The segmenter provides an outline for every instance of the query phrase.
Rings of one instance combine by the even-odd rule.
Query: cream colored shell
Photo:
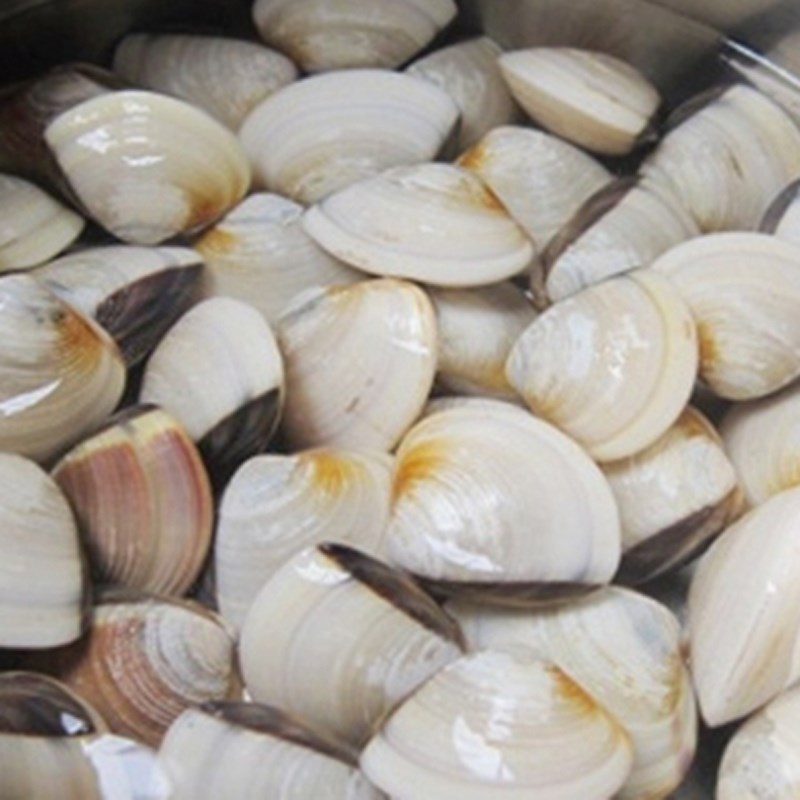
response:
[[[800,245],[800,181],[794,181],[778,195],[767,210],[761,222],[760,231],[773,234],[781,239]]]

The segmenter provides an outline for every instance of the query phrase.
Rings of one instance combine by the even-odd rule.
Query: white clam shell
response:
[[[499,59],[500,67],[513,95],[533,120],[556,135],[595,152],[612,155],[623,155],[631,151],[645,133],[660,104],[659,92],[631,65],[607,54],[568,48],[532,48],[503,54]]]
[[[244,122],[240,131],[240,139],[258,180],[265,188],[306,204],[314,202],[359,180],[376,175],[390,167],[432,160],[438,152],[458,119],[458,108],[450,97],[438,87],[410,76],[381,70],[349,70],[304,79],[279,91],[257,106]]]
[[[800,181],[794,181],[778,195],[767,210],[761,222],[760,230],[766,233],[770,233],[781,239],[800,245]]]
[[[84,221],[79,215],[64,206],[34,184],[16,176],[0,174],[0,216],[2,223],[0,230],[0,271],[27,269],[51,259],[68,246],[79,236],[84,226]]]
[[[391,169],[376,177],[362,181],[327,197],[308,211],[304,218],[305,230],[328,252],[353,266],[373,274],[407,278],[441,286],[468,287],[497,283],[523,270],[534,257],[533,245],[499,201],[475,174],[457,166],[431,163]]]
[[[652,269],[666,276],[680,293],[690,308],[697,324],[700,344],[700,376],[718,396],[735,400],[755,399],[778,391],[800,375],[800,316],[796,313],[800,302],[800,246],[760,233],[720,233],[697,238],[667,252],[652,265]]]
[[[284,429],[294,447],[326,445],[381,451],[390,451],[419,414],[431,390],[436,366],[436,324],[433,306],[423,291],[410,283],[392,280],[372,280],[341,288],[331,289],[302,298],[281,318],[276,331],[286,362],[287,401],[284,413]]]
[[[227,486],[220,506],[215,545],[216,598],[221,614],[235,627],[240,628],[247,611],[264,583],[291,557],[308,546],[328,541],[349,543],[370,555],[381,555],[390,502],[392,458],[382,453],[361,453],[332,449],[318,449],[290,456],[266,455],[253,458],[241,466]]]
[[[604,800],[615,795],[629,774],[632,760],[629,738],[611,716],[556,666],[537,659],[523,651],[489,650],[466,656],[440,672],[398,708],[361,755],[361,767],[374,784],[397,800],[489,800],[500,797],[510,800]]]
[[[133,34],[123,38],[114,52],[113,70],[127,80],[142,87],[181,98],[201,108],[232,129],[237,129],[245,117],[260,101],[297,78],[297,69],[287,57],[253,42],[214,36]]]
[[[207,225],[241,200],[249,187],[250,173],[246,159],[235,136],[214,119],[185,102],[151,92],[129,90],[109,93],[81,103],[56,117],[45,130],[45,140],[74,193],[93,218],[117,238],[132,244],[156,244],[181,232],[189,232]]]
[[[697,333],[688,307],[666,278],[650,272],[636,271],[593,286],[549,308],[524,332],[512,350],[507,365],[508,380],[537,414],[552,422],[582,444],[597,461],[610,461],[633,455],[658,439],[676,420],[688,400],[696,376],[698,360]]]
[[[307,72],[358,67],[382,67],[395,68],[413,56],[456,16],[457,8],[453,0],[337,0],[336,4],[325,0],[257,0],[253,8],[254,22],[264,40],[290,55]]]
[[[398,449],[394,485],[394,501],[387,536],[389,560],[414,573],[457,590],[460,583],[502,600],[506,591],[510,602],[565,589],[563,585],[609,583],[616,570],[620,555],[619,517],[611,491],[600,470],[572,440],[525,410],[503,402],[479,399],[449,405],[425,418],[406,435]]]

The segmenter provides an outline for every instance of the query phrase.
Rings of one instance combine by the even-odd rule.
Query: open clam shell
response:
[[[788,185],[775,199],[767,210],[761,222],[760,230],[765,233],[773,234],[781,239],[800,245],[800,179]]]
[[[309,210],[304,217],[305,229],[319,245],[341,260],[371,274],[407,278],[441,286],[468,287],[496,283],[520,272],[529,265],[534,255],[533,245],[496,197],[474,173],[454,165],[429,163],[391,169],[378,176],[354,184],[326,198]]]
[[[618,512],[610,488],[599,469],[574,441],[522,409],[500,401],[468,400],[432,414],[413,427],[398,447],[392,512],[387,533],[388,559],[447,592],[472,595],[500,603],[522,603],[583,592],[590,586],[611,581],[621,556]]]
[[[384,715],[432,674],[461,655],[461,635],[457,625],[408,576],[343,545],[327,544],[305,550],[290,560],[264,585],[247,614],[240,639],[240,662],[247,690],[254,700],[275,705],[303,719],[334,739],[360,747],[374,732]],[[325,665],[325,681],[319,681],[319,665]]]
[[[781,389],[800,375],[800,316],[796,313],[800,300],[800,246],[766,234],[754,233],[720,233],[697,238],[671,250],[655,261],[651,268],[670,280],[689,306],[696,321],[700,344],[700,376],[716,395],[727,399],[746,400],[762,397]]]
[[[62,257],[36,270],[33,275],[51,291],[67,303],[100,324],[116,341],[128,365],[136,364],[151,351],[169,328],[194,302],[203,269],[201,257],[192,249],[176,247],[143,247],[124,245],[111,245],[85,249]]]
[[[134,84],[183,99],[206,111],[228,127],[236,130],[249,112],[268,96],[297,78],[297,69],[289,59],[279,53],[253,42],[223,37],[179,34],[133,34],[123,38],[114,51],[113,67],[116,73]]]
[[[304,79],[279,91],[258,105],[245,120],[240,131],[240,139],[258,180],[263,187],[308,205],[359,180],[376,175],[390,167],[432,160],[444,144],[458,118],[458,107],[445,92],[429,83],[406,75],[380,70],[348,70]]]
[[[511,800],[604,800],[615,795],[627,778],[632,762],[630,739],[610,714],[558,667],[519,650],[489,650],[463,657],[434,676],[397,709],[361,755],[361,768],[377,787],[399,800],[424,797],[428,800],[484,800],[501,797]]]
[[[253,19],[258,30],[264,40],[286,53],[307,72],[359,67],[380,67],[395,68],[424,48],[457,14],[457,6],[452,0],[345,0],[332,4],[326,0],[257,0],[253,7]]]
[[[105,94],[79,104],[57,116],[46,128],[44,137],[72,191],[92,218],[117,238],[132,244],[156,244],[177,234],[191,232],[209,224],[241,200],[249,187],[250,173],[246,159],[235,136],[214,119],[185,102],[151,92],[127,90]]]
[[[328,445],[389,452],[421,411],[433,384],[437,356],[436,321],[432,304],[424,292],[412,284],[394,280],[372,280],[346,287],[329,289],[301,299],[281,318],[276,332],[286,361],[287,400],[283,422],[284,430],[294,448]]]
[[[506,368],[509,381],[536,413],[562,429],[587,449],[594,459],[604,462],[631,456],[653,443],[674,423],[688,401],[697,372],[698,358],[697,334],[690,310],[667,279],[648,271],[637,271],[599,283],[551,307],[531,324],[512,349]]]
[[[19,453],[38,460],[46,460],[53,457],[102,421],[112,412],[123,392],[125,381],[125,365],[113,341],[95,324],[52,294],[28,275],[12,275],[0,278],[0,450]]]

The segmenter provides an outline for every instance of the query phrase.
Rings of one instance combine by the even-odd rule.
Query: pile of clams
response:
[[[147,30],[123,37],[104,66],[67,63],[0,93],[0,800],[449,800],[796,800],[800,795],[800,116],[751,84],[733,79],[670,109],[649,77],[609,54],[556,46],[507,51],[487,37],[462,38],[453,0],[256,0],[251,39]]]

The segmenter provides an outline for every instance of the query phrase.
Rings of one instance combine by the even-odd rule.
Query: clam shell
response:
[[[318,449],[290,456],[266,455],[254,458],[242,465],[227,485],[219,511],[215,548],[216,597],[221,613],[233,626],[240,627],[247,611],[264,583],[290,558],[306,547],[328,541],[349,543],[370,554],[381,556],[390,503],[392,458],[382,453],[360,453],[334,449]]]
[[[545,129],[571,142],[594,152],[610,155],[624,155],[633,150],[645,136],[661,101],[657,89],[631,65],[608,54],[571,48],[542,47],[510,52],[499,57],[499,65],[513,95],[530,117]]]
[[[429,800],[488,800],[499,797],[515,800],[602,800],[614,796],[629,774],[632,760],[630,740],[616,721],[590,696],[557,667],[537,659],[523,651],[488,650],[463,657],[432,678],[395,711],[361,756],[361,767],[374,784],[397,800],[423,797]]]
[[[637,271],[599,283],[553,306],[535,320],[515,344],[506,366],[508,380],[537,414],[555,424],[579,442],[596,460],[604,462],[628,457],[652,444],[674,423],[688,401],[696,375],[698,359],[696,330],[688,307],[666,279],[650,272]]]
[[[473,172],[452,165],[431,163],[391,169],[376,177],[362,181],[329,196],[308,211],[304,218],[305,229],[317,243],[334,256],[362,270],[373,274],[407,278],[441,286],[468,287],[496,283],[519,272],[529,265],[534,255],[533,245],[495,196]]]
[[[719,397],[735,400],[757,399],[781,389],[800,375],[800,316],[796,313],[800,299],[800,246],[759,233],[724,233],[700,237],[671,250],[656,261],[651,268],[670,280],[689,306],[696,321],[700,344],[700,376]]]
[[[0,648],[49,648],[73,641],[81,635],[83,624],[83,607],[86,591],[78,531],[68,503],[56,484],[40,467],[24,458],[10,453],[0,453],[0,550],[3,554],[0,564]]]
[[[783,240],[800,245],[800,181],[794,181],[779,194],[768,208],[762,220],[760,228],[762,232],[773,234]]]
[[[326,0],[257,0],[253,7],[253,19],[262,38],[287,54],[307,72],[358,67],[380,67],[395,68],[424,48],[456,15],[457,8],[453,0],[339,0],[333,5]]]
[[[703,717],[710,726],[715,727],[744,716],[770,700],[800,677],[800,552],[797,546],[797,534],[800,523],[800,489],[792,489],[776,495],[741,518],[719,538],[700,562],[692,582],[689,597],[689,623],[693,679]]]
[[[276,91],[296,79],[297,69],[290,60],[281,54],[253,42],[215,36],[133,34],[123,38],[115,50],[113,62],[114,71],[134,84],[183,99],[206,111],[228,127],[236,130],[246,116],[257,104]]]
[[[250,173],[245,156],[234,135],[209,116],[185,102],[151,92],[129,90],[106,94],[81,103],[56,117],[45,130],[45,139],[70,187],[91,216],[103,227],[122,241],[135,244],[156,244],[177,234],[190,232],[206,226],[241,200],[249,187]]]
[[[526,411],[506,403],[480,399],[449,406],[423,419],[406,436],[398,449],[393,489],[394,497],[387,537],[389,560],[448,591],[471,594],[500,603],[515,603],[584,590],[590,585],[609,582],[617,569],[620,553],[619,518],[611,491],[600,471],[573,441]]]
[[[305,204],[312,203],[359,180],[374,176],[390,167],[433,160],[458,120],[458,108],[446,93],[429,83],[409,76],[381,70],[349,70],[305,79],[286,87],[258,105],[245,120],[240,131],[240,139],[258,180],[264,187]]]
[[[421,411],[432,386],[436,364],[436,322],[432,305],[423,291],[409,283],[392,280],[373,280],[342,288],[330,289],[302,299],[281,318],[276,332],[286,361],[287,402],[283,422],[285,432],[294,448],[324,445],[389,452]]]
[[[0,278],[0,435],[0,450],[16,452],[41,461],[51,458],[103,421],[111,412],[122,395],[125,382],[125,366],[113,342],[98,326],[64,303],[27,275],[12,275]]]
[[[461,655],[461,637],[457,625],[409,577],[342,545],[328,544],[305,550],[290,560],[263,586],[248,613],[240,636],[240,663],[247,690],[255,701],[272,704],[300,717],[337,741],[360,746],[370,737],[386,713],[435,672]],[[319,680],[319,665],[325,665],[325,681]]]
[[[298,294],[312,288],[351,284],[366,277],[326,254],[305,232],[302,226],[303,207],[276,194],[252,194],[194,243],[205,262],[204,289],[206,296],[227,296],[250,303],[273,325],[281,314]]]

